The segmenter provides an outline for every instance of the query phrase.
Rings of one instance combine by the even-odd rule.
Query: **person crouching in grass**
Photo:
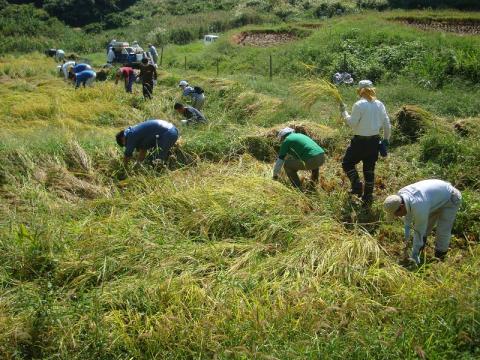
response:
[[[297,172],[300,170],[311,170],[311,181],[312,185],[317,185],[319,178],[319,168],[325,163],[325,154],[324,149],[319,146],[315,141],[306,135],[294,132],[296,131],[288,126],[278,133],[278,138],[282,141],[277,159],[274,166],[273,173],[273,179],[277,180],[283,166],[287,175],[294,187],[301,189],[302,185]]]
[[[164,120],[155,120],[146,121],[122,130],[116,134],[116,141],[119,146],[125,147],[124,156],[124,164],[127,165],[130,160],[133,159],[133,154],[136,149],[137,153],[137,161],[142,163],[146,156],[148,151],[150,151],[149,157],[152,161],[159,160],[163,162],[167,159],[171,149],[178,139],[179,133],[176,127],[171,123]]]

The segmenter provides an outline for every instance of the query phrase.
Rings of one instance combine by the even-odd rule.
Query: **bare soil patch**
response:
[[[239,45],[254,46],[263,47],[270,46],[274,46],[279,44],[291,42],[296,40],[299,38],[296,34],[288,32],[243,32],[238,34],[233,37],[233,42]]]
[[[480,21],[468,20],[463,21],[461,20],[443,20],[415,19],[398,19],[398,21],[406,25],[413,26],[420,29],[425,30],[442,31],[455,33],[465,35],[480,35]]]

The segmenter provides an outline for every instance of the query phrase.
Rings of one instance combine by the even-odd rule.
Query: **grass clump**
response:
[[[476,189],[480,186],[480,174],[479,172],[480,160],[478,140],[473,141],[469,139],[463,139],[453,133],[453,132],[441,134],[432,131],[420,140],[421,149],[420,159],[427,163],[435,165],[435,171],[439,176],[449,179],[461,188],[468,187]]]
[[[395,115],[394,120],[394,124],[398,132],[397,139],[403,139],[408,142],[414,142],[418,140],[421,135],[425,133],[428,129],[433,127],[435,123],[433,115],[421,108],[415,105],[404,105]]]

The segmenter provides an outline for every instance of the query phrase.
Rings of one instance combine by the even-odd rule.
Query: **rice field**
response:
[[[378,163],[374,204],[369,210],[347,196],[348,182],[341,168],[340,161],[351,134],[338,120],[338,102],[354,103],[355,90],[312,79],[280,77],[272,81],[248,73],[212,77],[208,71],[162,69],[153,101],[143,102],[139,85],[131,96],[110,81],[76,91],[56,75],[54,62],[37,53],[0,57],[0,263],[0,359],[474,359],[480,357],[480,249],[478,245],[480,208],[478,138],[478,114],[458,118],[436,104],[448,102],[453,90],[419,89],[411,82],[381,83],[376,87],[380,99],[385,102],[395,127],[390,156]],[[387,222],[380,206],[384,197],[409,183],[428,177],[443,177],[461,189],[465,200],[456,222],[451,249],[445,262],[435,262],[430,242],[426,264],[413,272],[400,264],[404,248],[401,222]],[[113,135],[121,128],[150,118],[163,118],[181,126],[172,105],[179,96],[177,81],[187,77],[207,90],[207,126],[180,128],[181,137],[165,167],[157,168],[142,164],[125,168]],[[311,136],[326,149],[327,157],[317,188],[305,194],[293,189],[285,177],[277,182],[270,178],[277,148],[276,132],[287,124]],[[420,100],[415,105],[404,103],[400,95],[407,92]],[[466,84],[455,96],[471,92]]]

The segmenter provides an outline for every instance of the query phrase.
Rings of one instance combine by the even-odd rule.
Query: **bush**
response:
[[[468,139],[460,138],[453,133],[447,133],[439,134],[432,131],[423,137],[420,143],[421,149],[420,160],[428,164],[434,165],[432,168],[434,173],[437,173],[444,178],[449,179],[458,187],[462,189],[468,187],[476,189],[480,188],[480,144],[474,139]]]
[[[186,44],[196,39],[198,39],[190,29],[184,29],[178,28],[180,29],[173,29],[169,31],[169,42],[181,45]]]
[[[104,27],[105,26],[101,23],[93,23],[83,27],[83,31],[88,34],[97,34],[103,31]]]
[[[104,20],[106,29],[110,29],[124,27],[128,25],[129,25],[130,21],[128,17],[121,13],[112,13],[105,16]]]
[[[332,17],[336,15],[342,14],[346,12],[347,8],[342,2],[336,1],[338,2],[324,2],[317,6],[314,10],[314,15],[319,18],[324,17]]]
[[[357,7],[365,9],[375,9],[381,11],[388,9],[389,5],[387,0],[357,0]]]

